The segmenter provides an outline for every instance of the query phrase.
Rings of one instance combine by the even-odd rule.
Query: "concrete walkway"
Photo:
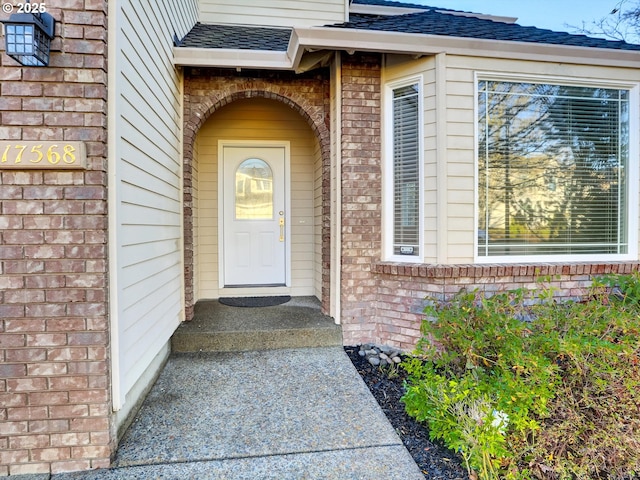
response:
[[[135,421],[122,440],[113,469],[51,476],[56,480],[87,479],[290,479],[357,479],[388,478],[411,480],[425,479],[341,347],[323,347],[280,350],[225,353],[195,353],[173,354],[144,403]]]

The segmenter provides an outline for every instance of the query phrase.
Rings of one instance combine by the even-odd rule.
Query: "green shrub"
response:
[[[552,291],[543,287],[538,292],[515,290],[485,298],[477,292],[460,292],[449,302],[433,302],[425,311],[427,317],[422,326],[423,336],[413,357],[402,364],[408,373],[407,390],[403,400],[409,414],[428,425],[432,438],[441,440],[463,457],[469,470],[482,479],[571,478],[623,478],[640,470],[640,277],[634,274],[595,281],[587,301],[562,303],[554,301]]]

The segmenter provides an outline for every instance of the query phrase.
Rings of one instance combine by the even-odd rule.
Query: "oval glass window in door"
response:
[[[249,220],[272,219],[274,210],[273,203],[273,174],[269,165],[263,160],[256,158],[249,158],[241,163],[238,167],[235,174],[235,218],[239,220]]]

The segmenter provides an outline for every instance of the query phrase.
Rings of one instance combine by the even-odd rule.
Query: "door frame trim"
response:
[[[290,154],[290,142],[282,140],[218,140],[218,219],[218,257],[219,291],[246,291],[248,287],[251,291],[258,290],[264,294],[281,294],[283,288],[291,289],[291,205],[290,201],[291,193]],[[235,288],[237,287],[225,287],[224,278],[224,212],[225,204],[224,191],[224,147],[244,147],[248,148],[271,147],[280,147],[284,149],[284,184],[285,206],[285,255],[285,287],[278,287],[260,286]]]

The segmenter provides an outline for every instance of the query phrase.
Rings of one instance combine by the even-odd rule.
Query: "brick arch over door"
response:
[[[269,81],[219,75],[212,71],[202,74],[198,71],[185,71],[185,111],[183,156],[184,208],[184,250],[185,272],[185,318],[190,321],[193,317],[195,300],[194,295],[194,285],[193,244],[194,239],[193,220],[192,174],[194,145],[198,131],[213,113],[222,107],[237,100],[260,97],[282,102],[300,114],[307,122],[315,134],[320,146],[322,158],[322,277],[322,309],[327,314],[329,307],[330,223],[330,143],[329,120],[329,83],[327,77],[322,75],[304,76],[282,73]]]

